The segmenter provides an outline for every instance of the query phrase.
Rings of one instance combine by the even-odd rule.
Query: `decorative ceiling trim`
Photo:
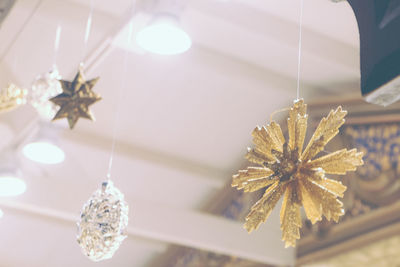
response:
[[[306,265],[309,267],[352,267],[357,266],[370,267],[374,267],[378,266],[383,267],[387,267],[400,266],[400,259],[398,249],[400,246],[400,235],[395,235],[363,246],[360,248],[350,250],[330,258],[317,262],[312,263]]]
[[[346,239],[338,244],[323,248],[319,250],[302,255],[298,255],[296,262],[296,266],[301,266],[305,264],[308,264],[330,258],[346,252],[353,251],[363,247],[367,244],[370,244],[391,237],[395,235],[399,235],[400,231],[400,222],[398,222],[376,230],[368,232],[368,233],[351,238]],[[397,206],[392,212],[400,213],[400,208],[399,210]],[[330,235],[334,235],[333,231]]]
[[[383,123],[400,122],[400,103],[396,103],[389,106],[385,107],[374,105],[367,103],[363,100],[361,96],[357,95],[349,95],[351,96],[329,97],[331,98],[316,99],[308,104],[310,111],[310,116],[312,117],[319,118],[320,114],[326,113],[335,106],[340,105],[350,113],[346,118],[346,125],[365,124],[379,123]],[[319,121],[313,119],[313,122],[318,123]]]

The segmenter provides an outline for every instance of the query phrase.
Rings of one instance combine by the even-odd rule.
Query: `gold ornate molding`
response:
[[[400,224],[395,224],[380,230],[374,231],[367,234],[347,241],[338,246],[334,246],[322,251],[300,258],[297,262],[297,266],[312,267],[318,267],[322,266],[327,267],[351,267],[355,266],[372,267],[389,267],[400,266],[400,259],[398,249],[400,246]],[[382,239],[377,241],[376,236],[385,237]]]

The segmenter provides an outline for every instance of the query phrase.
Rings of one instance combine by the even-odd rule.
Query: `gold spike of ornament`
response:
[[[322,220],[323,215],[329,220],[338,221],[340,216],[344,214],[342,202],[336,198],[342,197],[346,187],[341,182],[324,177],[326,173],[344,175],[348,171],[354,171],[356,167],[363,164],[362,153],[352,150],[343,149],[319,158],[314,159],[330,140],[339,133],[339,128],[343,125],[346,112],[339,106],[336,110],[332,110],[327,117],[322,119],[310,141],[303,152],[303,146],[306,133],[308,116],[306,112],[307,106],[302,99],[295,101],[287,119],[289,140],[286,142],[279,125],[273,121],[266,126],[256,128],[253,132],[253,141],[256,147],[249,150],[246,158],[253,163],[260,165],[259,167],[249,167],[233,176],[232,186],[249,193],[266,187],[266,190],[262,198],[253,205],[246,219],[244,227],[249,232],[258,228],[261,223],[265,222],[280,198],[284,196],[280,217],[282,239],[286,246],[296,246],[296,240],[300,238],[299,230],[302,225],[299,208],[304,207],[307,218],[313,223]]]

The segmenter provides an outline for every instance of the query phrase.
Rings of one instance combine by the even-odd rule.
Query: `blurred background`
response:
[[[28,103],[0,115],[1,177],[14,181],[0,199],[1,216],[0,223],[0,266],[121,266],[143,267],[176,266],[200,267],[215,266],[234,267],[279,266],[399,266],[398,250],[400,243],[400,213],[398,176],[399,128],[398,103],[385,109],[364,102],[360,95],[359,35],[355,15],[346,1],[304,0],[300,96],[309,104],[310,120],[308,134],[312,133],[320,119],[339,104],[349,111],[347,123],[329,149],[333,151],[344,146],[356,147],[366,153],[366,166],[342,179],[349,187],[345,200],[346,214],[338,225],[325,222],[312,226],[304,219],[301,239],[295,249],[285,249],[281,237],[278,207],[266,223],[250,235],[242,228],[244,217],[261,192],[245,194],[230,188],[231,176],[248,164],[243,157],[251,143],[251,133],[255,126],[266,124],[274,111],[290,106],[296,97],[299,35],[300,1],[284,0],[112,0],[1,0],[0,5],[0,86],[5,88],[10,82],[29,93],[55,65],[63,79],[72,81],[83,59],[86,79],[101,77],[93,90],[104,98],[91,107],[97,121],[81,119],[72,131],[65,120],[50,123],[52,117]],[[116,148],[111,180],[123,192],[130,207],[128,237],[112,259],[94,264],[82,254],[76,240],[76,225],[81,207],[106,178],[114,130],[116,134]],[[283,112],[273,117],[283,125],[287,114]],[[85,44],[88,16],[92,13],[90,33]],[[27,145],[40,142],[38,151]]]

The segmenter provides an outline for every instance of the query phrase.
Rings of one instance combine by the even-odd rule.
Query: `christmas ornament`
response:
[[[87,81],[86,82],[83,72],[83,68],[81,64],[79,70],[72,82],[63,80],[60,80],[62,87],[63,92],[60,94],[50,99],[50,101],[59,106],[60,108],[52,120],[67,118],[70,128],[73,129],[75,125],[79,118],[84,118],[94,120],[93,116],[88,107],[101,99],[100,95],[97,94],[92,91],[93,86],[95,85],[99,78],[100,77]]]
[[[7,112],[12,110],[16,108],[21,105],[25,104],[26,102],[27,95],[28,93],[26,89],[22,89],[18,87],[14,84],[11,83],[1,90],[0,91],[0,113],[3,112]]]
[[[295,101],[287,119],[289,140],[285,140],[280,125],[273,121],[266,126],[255,128],[252,134],[255,148],[248,151],[246,158],[251,162],[260,166],[258,167],[249,167],[245,170],[241,170],[233,178],[232,186],[249,193],[266,187],[266,190],[262,198],[253,205],[244,225],[248,232],[258,228],[260,224],[266,220],[282,195],[283,201],[280,216],[282,238],[286,247],[295,246],[296,240],[300,238],[299,228],[302,226],[300,212],[300,206],[304,207],[306,215],[312,223],[322,220],[322,215],[337,222],[340,216],[344,214],[342,203],[337,198],[342,197],[346,187],[341,182],[326,178],[324,174],[335,174],[344,175],[348,171],[355,171],[356,167],[363,164],[362,153],[358,153],[355,149],[350,150],[344,149],[314,159],[331,139],[339,133],[340,126],[344,124],[344,118],[347,113],[339,106],[336,110],[332,110],[327,117],[322,119],[304,151],[303,146],[306,133],[308,115],[306,113],[306,103],[301,99]]]
[[[56,66],[52,70],[42,75],[39,75],[35,80],[32,85],[29,99],[31,104],[37,111],[40,117],[45,120],[50,119],[54,117],[59,108],[53,103],[48,100],[57,95],[62,93],[62,87],[60,81],[61,77]]]
[[[78,234],[77,239],[78,243],[81,247],[84,254],[94,261],[99,261],[111,258],[122,242],[127,237],[124,233],[128,224],[128,206],[124,199],[124,195],[115,187],[111,181],[103,183],[101,189],[97,190],[83,207],[81,214],[81,218],[78,224]]]

